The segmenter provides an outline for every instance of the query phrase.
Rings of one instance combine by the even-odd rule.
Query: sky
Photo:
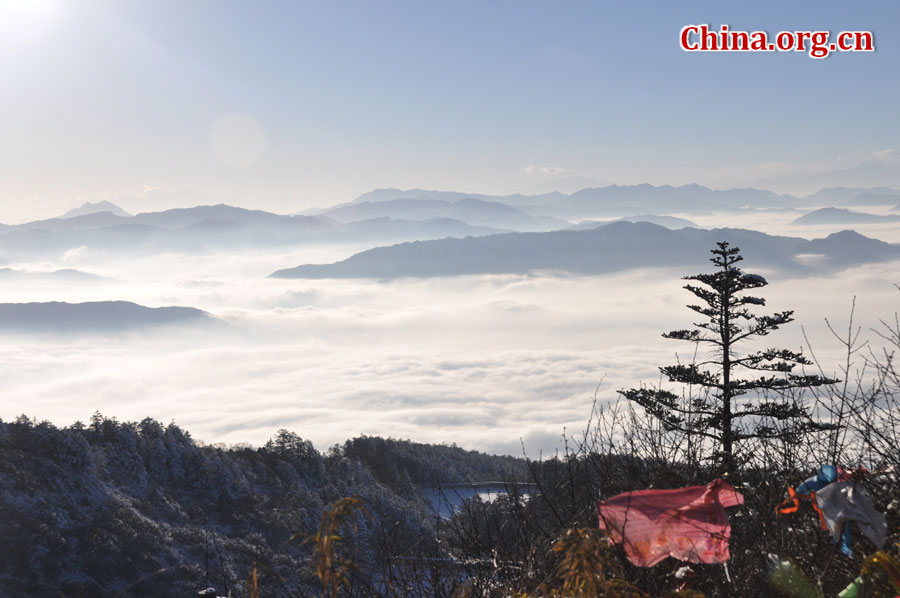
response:
[[[85,201],[124,199],[141,212],[169,206],[153,203],[166,193],[196,203],[215,201],[287,213],[349,200],[376,187],[423,188],[492,193],[546,189],[572,178],[589,183],[707,184],[716,188],[750,184],[777,189],[781,177],[816,174],[874,164],[896,169],[900,161],[900,119],[895,117],[900,91],[900,4],[892,0],[865,2],[562,2],[316,2],[200,0],[0,0],[0,222],[11,223],[56,215]],[[836,53],[821,61],[800,53],[686,53],[677,44],[682,26],[703,23],[747,30],[872,30],[877,48],[874,53]]]

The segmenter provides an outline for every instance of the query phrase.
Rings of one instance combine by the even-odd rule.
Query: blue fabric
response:
[[[851,535],[851,527],[849,522],[843,525],[843,530],[840,543],[840,549],[844,554],[848,556],[852,556],[851,543],[852,538]]]
[[[808,494],[815,492],[837,480],[837,467],[833,465],[822,465],[818,470],[816,476],[811,477],[804,481],[796,490],[800,494]],[[851,526],[848,524],[844,524],[841,539],[839,545],[840,550],[848,556],[852,555],[851,545],[852,539]]]
[[[808,478],[798,487],[796,491],[801,494],[808,494],[817,491],[822,488],[833,482],[837,479],[837,468],[833,465],[822,465],[818,470],[816,476]]]

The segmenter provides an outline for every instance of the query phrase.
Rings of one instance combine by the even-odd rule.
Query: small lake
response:
[[[526,499],[534,492],[534,484],[520,483],[514,484],[499,482],[487,482],[483,483],[467,483],[447,484],[439,486],[421,487],[419,491],[431,504],[434,512],[442,518],[448,518],[457,511],[465,500],[477,497],[486,502],[492,502],[500,496],[516,492],[522,499]]]

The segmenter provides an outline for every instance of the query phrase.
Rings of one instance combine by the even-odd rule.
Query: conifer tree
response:
[[[699,387],[700,393],[692,393],[687,404],[671,391],[655,388],[643,388],[618,391],[626,398],[637,403],[661,422],[665,429],[703,437],[717,446],[717,457],[724,473],[731,473],[736,469],[735,453],[737,444],[748,439],[776,439],[794,443],[805,433],[829,428],[814,421],[808,409],[787,397],[786,391],[836,383],[834,379],[794,372],[795,367],[812,364],[802,353],[786,349],[772,348],[741,354],[735,350],[740,343],[767,335],[793,320],[793,310],[758,316],[751,311],[751,306],[765,306],[765,299],[744,292],[767,286],[767,281],[760,275],[744,273],[734,265],[743,260],[738,248],[719,241],[710,260],[716,267],[714,272],[683,277],[700,284],[688,284],[684,287],[701,301],[687,307],[705,318],[693,328],[664,333],[663,337],[691,342],[709,349],[708,358],[689,364],[678,364],[659,368],[670,381]]]

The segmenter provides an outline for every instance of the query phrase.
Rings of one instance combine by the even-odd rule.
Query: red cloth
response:
[[[651,567],[669,556],[694,563],[720,563],[729,560],[728,543],[731,531],[725,508],[743,504],[745,498],[728,483],[719,478],[707,485],[665,490],[643,490],[620,494],[598,504],[600,528],[606,530],[614,542],[623,544],[627,557],[636,566]]]

